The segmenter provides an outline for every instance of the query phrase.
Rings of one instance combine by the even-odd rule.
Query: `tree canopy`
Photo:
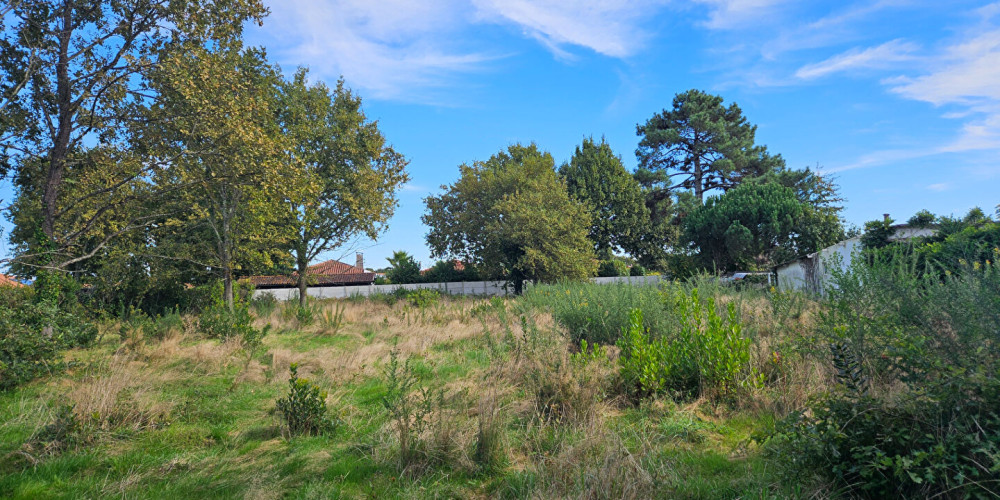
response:
[[[768,153],[766,147],[755,145],[756,126],[749,123],[735,103],[724,107],[722,97],[694,89],[675,95],[672,109],[657,113],[644,124],[637,126],[637,135],[642,137],[636,152],[641,169],[662,173],[666,190],[689,189],[700,202],[706,193],[714,189],[728,190],[736,186],[744,179],[761,175],[785,164],[780,155],[773,156]]]
[[[292,243],[301,305],[306,303],[309,263],[322,252],[340,247],[361,235],[374,239],[384,230],[397,205],[396,192],[408,179],[405,169],[407,160],[388,145],[376,122],[368,120],[362,108],[361,98],[349,90],[341,78],[333,91],[321,83],[307,85],[307,70],[299,69],[291,80],[282,83],[279,107],[280,124],[290,141],[288,156],[304,178],[305,188],[289,199],[289,222],[295,229]]]
[[[776,183],[744,183],[725,193],[709,197],[703,205],[692,212],[686,219],[686,235],[698,251],[698,257],[704,267],[725,271],[765,269],[775,262],[775,255],[788,249],[794,242],[797,219],[802,216],[804,208],[792,189]]]
[[[138,197],[155,194],[143,187],[154,168],[163,167],[133,142],[149,122],[144,110],[157,103],[161,96],[149,83],[148,77],[171,53],[182,53],[202,47],[226,47],[238,45],[245,21],[259,21],[266,11],[259,0],[169,2],[157,0],[54,0],[11,2],[4,5],[0,57],[0,165],[16,169],[33,162],[35,181],[40,199],[38,207],[39,246],[34,253],[48,253],[45,266],[61,269],[94,255],[117,235],[152,223],[153,218],[133,209]],[[67,188],[69,182],[83,182],[86,187]]]
[[[583,279],[593,275],[596,264],[592,243],[586,238],[592,224],[585,206],[569,197],[565,182],[558,178],[551,154],[541,151],[533,144],[527,146],[516,144],[494,155],[489,160],[460,165],[460,178],[451,185],[443,186],[444,194],[426,197],[427,211],[421,220],[431,228],[426,238],[434,257],[456,257],[475,266],[485,278],[507,280],[519,294],[525,280],[554,281],[562,279]]]
[[[648,232],[650,219],[641,188],[603,138],[599,144],[589,137],[575,151],[569,162],[559,167],[559,174],[565,181],[570,196],[584,204],[591,215],[592,224],[588,237],[593,241],[597,254],[606,259],[615,251],[624,251],[633,254],[639,251],[643,236]]]

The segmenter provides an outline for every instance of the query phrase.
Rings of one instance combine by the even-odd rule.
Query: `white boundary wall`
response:
[[[357,295],[366,296],[382,293],[389,294],[400,288],[409,290],[426,289],[431,289],[446,293],[459,295],[494,296],[510,295],[504,288],[504,281],[476,281],[474,282],[455,282],[377,285],[347,286],[312,287],[307,288],[307,293],[310,297],[321,298],[346,298]],[[663,280],[663,276],[625,276],[619,277],[591,278],[594,284],[626,283],[636,285],[656,284]],[[269,294],[280,300],[290,300],[298,298],[298,289],[292,288],[254,290],[254,298]],[[532,286],[529,282],[525,286]]]

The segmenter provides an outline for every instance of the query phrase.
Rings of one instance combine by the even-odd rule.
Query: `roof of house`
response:
[[[361,274],[365,273],[364,269],[335,260],[331,259],[308,267],[308,274],[323,275],[357,274]]]
[[[354,285],[365,285],[373,283],[375,279],[375,273],[366,272],[362,269],[336,260],[330,260],[307,267],[307,273],[309,286],[331,286]],[[297,286],[297,272],[290,275],[280,275],[252,276],[245,279],[259,289],[272,288],[288,288]]]
[[[0,274],[0,287],[14,287],[18,288],[26,286],[24,284],[12,277],[4,274]]]

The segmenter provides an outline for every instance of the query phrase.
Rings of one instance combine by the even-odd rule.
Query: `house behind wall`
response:
[[[829,283],[832,274],[835,269],[848,270],[853,260],[862,250],[861,237],[857,236],[840,242],[803,257],[779,265],[774,268],[779,289],[784,290],[797,290],[820,294]],[[913,227],[906,225],[891,226],[895,231],[889,241],[902,241],[920,237],[931,236],[936,233],[936,228],[930,227]]]

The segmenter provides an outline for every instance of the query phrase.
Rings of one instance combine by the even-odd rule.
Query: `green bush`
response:
[[[680,293],[668,298],[673,304],[681,327],[675,334],[655,337],[644,328],[642,311],[637,309],[630,313],[629,322],[618,344],[621,349],[620,361],[622,378],[627,392],[638,397],[665,394],[681,399],[703,396],[731,396],[742,390],[762,386],[763,379],[750,364],[750,350],[751,340],[742,334],[742,326],[736,316],[735,307],[730,302],[725,318],[717,313],[714,299],[701,300],[696,289],[689,294]]]
[[[97,336],[97,327],[81,317],[81,313],[73,309],[74,299],[63,296],[57,292],[49,295],[36,295],[31,288],[0,288],[0,390],[10,389],[44,374],[60,369],[63,365],[59,355],[61,350],[90,344]],[[64,308],[58,307],[61,302]]]
[[[412,306],[422,309],[432,306],[439,301],[441,294],[438,290],[428,289],[420,289],[411,291],[407,295],[407,299]]]
[[[647,273],[647,269],[640,264],[636,263],[629,269],[629,276],[645,276]]]
[[[223,290],[222,283],[216,283],[211,290],[209,305],[203,309],[199,316],[198,323],[200,329],[207,337],[225,339],[232,337],[246,338],[255,336],[254,319],[247,300],[242,297],[234,297],[234,308],[230,311],[223,298]]]
[[[289,393],[286,397],[278,400],[276,406],[286,423],[291,435],[317,435],[332,431],[336,428],[334,421],[328,417],[325,399],[327,394],[319,389],[319,385],[311,384],[309,380],[297,376],[297,364],[293,362],[290,366]]]
[[[628,276],[629,274],[628,266],[622,261],[618,259],[610,259],[601,261],[598,267],[597,276],[600,277],[609,277]]]
[[[818,336],[802,341],[814,355],[832,364],[838,379],[837,388],[819,397],[802,412],[795,413],[762,439],[771,453],[787,463],[789,477],[816,476],[856,496],[871,498],[900,497],[987,497],[998,490],[1000,474],[1000,345],[997,327],[1000,322],[1000,269],[990,263],[966,266],[944,277],[919,272],[916,254],[906,258],[875,255],[872,259],[857,259],[849,271],[836,274]]]

